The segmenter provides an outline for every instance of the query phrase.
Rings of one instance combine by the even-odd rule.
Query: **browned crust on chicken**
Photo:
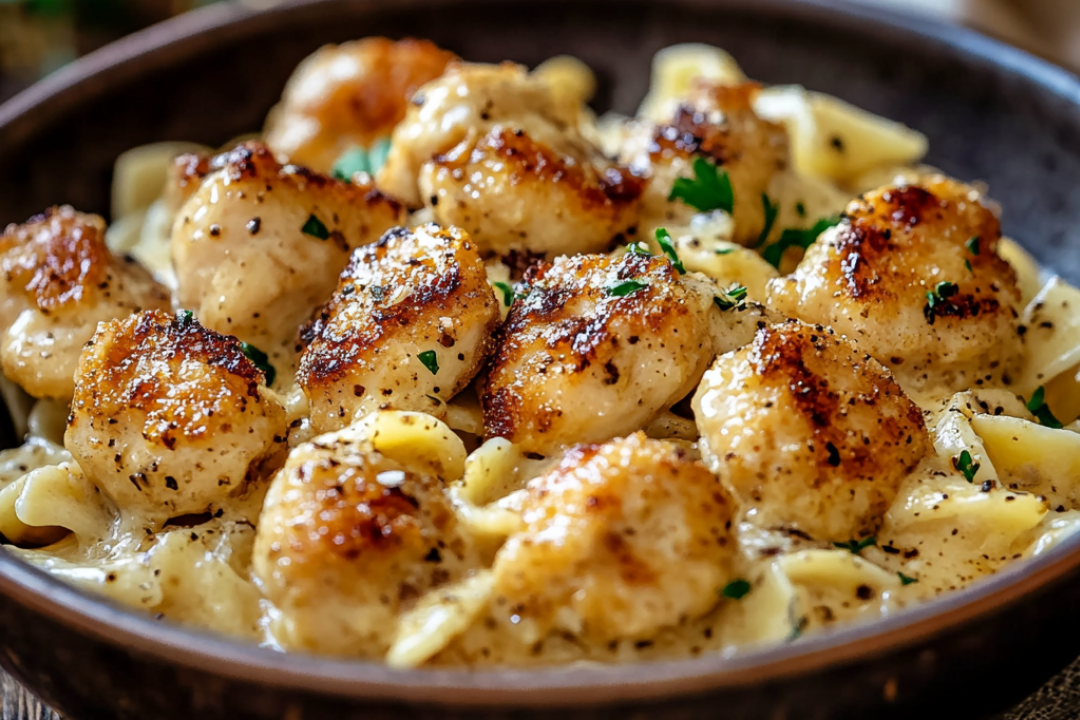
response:
[[[271,117],[267,132],[267,143],[294,162],[308,165],[327,173],[339,155],[351,146],[369,146],[381,137],[387,137],[404,117],[413,94],[424,84],[440,76],[456,56],[428,41],[409,38],[395,41],[380,36],[337,45],[325,46],[307,59],[295,72],[283,94],[282,103]]]
[[[233,417],[245,411],[249,403],[262,403],[259,387],[265,383],[265,376],[244,354],[239,340],[202,327],[189,313],[170,314],[160,311],[147,311],[104,325],[88,344],[80,365],[73,404],[81,408],[90,408],[101,421],[134,409],[145,416],[141,435],[148,442],[173,448],[180,437],[189,440],[235,430],[228,421],[222,426],[215,416]],[[212,383],[189,374],[188,363],[203,365],[217,378]],[[74,413],[69,420],[72,426],[79,422],[80,415]],[[185,380],[197,380],[194,384],[184,386]]]
[[[861,196],[848,206],[836,242],[836,253],[829,261],[829,274],[845,279],[837,287],[850,298],[863,300],[896,299],[904,292],[921,301],[926,293],[914,280],[921,279],[926,269],[896,262],[897,255],[909,248],[916,250],[945,242],[960,246],[973,237],[978,253],[966,257],[973,271],[955,279],[962,290],[935,307],[937,317],[962,318],[997,312],[1002,308],[998,298],[983,291],[982,284],[1015,283],[1015,270],[995,252],[1001,233],[999,219],[981,203],[966,201],[961,208],[956,201],[965,194],[951,182],[938,182],[927,187],[903,186]],[[944,236],[935,230],[944,227],[956,228],[957,232]]]
[[[65,309],[73,309],[94,299],[98,293],[108,294],[111,281],[110,264],[112,257],[104,242],[105,224],[100,217],[77,212],[67,206],[51,208],[20,225],[10,224],[0,236],[0,263],[6,282],[22,291],[26,298],[45,314]]]
[[[487,437],[502,436],[515,441],[539,441],[563,417],[564,409],[544,392],[545,380],[566,381],[595,370],[604,375],[603,385],[615,388],[620,379],[619,358],[639,345],[644,348],[664,347],[665,339],[673,333],[677,340],[680,327],[684,332],[683,342],[691,343],[703,339],[694,337],[695,319],[675,270],[667,259],[628,253],[617,259],[595,255],[581,255],[559,259],[555,265],[535,265],[525,275],[531,287],[527,296],[514,302],[496,338],[497,349],[491,360],[481,395]],[[640,289],[620,297],[611,289],[629,281],[644,284]]]
[[[437,155],[432,161],[436,166],[447,168],[455,179],[464,179],[467,166],[493,161],[502,165],[510,186],[534,183],[556,189],[564,194],[567,202],[579,206],[581,211],[592,216],[614,215],[637,203],[646,183],[620,166],[611,165],[601,170],[571,160],[534,141],[525,130],[496,126],[478,142],[470,153]]]
[[[477,248],[468,235],[457,229],[427,225],[417,229],[396,228],[385,233],[375,244],[356,249],[338,283],[337,289],[312,322],[301,328],[298,348],[303,348],[297,379],[314,403],[327,403],[327,412],[336,408],[339,418],[332,426],[347,425],[350,415],[362,406],[431,410],[430,404],[414,407],[416,390],[448,400],[472,380],[491,351],[491,337],[498,321],[498,308]],[[442,359],[435,374],[414,359],[428,350]],[[318,421],[315,426],[327,429],[331,426]]]
[[[287,526],[287,537],[277,542],[287,542],[294,553],[304,553],[315,543],[321,548],[316,553],[337,557],[346,563],[362,558],[367,562],[380,555],[410,553],[418,560],[428,551],[433,539],[425,536],[423,525],[429,525],[441,534],[454,521],[448,505],[434,504],[434,513],[421,521],[420,500],[408,492],[409,488],[422,484],[425,480],[405,471],[401,486],[387,487],[379,482],[379,476],[388,471],[385,463],[344,463],[333,455],[306,461],[294,470],[302,482],[311,488],[312,512],[298,512]]]
[[[811,431],[812,439],[806,446],[816,454],[819,476],[813,487],[818,488],[836,474],[870,482],[883,471],[880,461],[881,452],[907,445],[925,446],[927,433],[922,411],[908,399],[893,378],[869,355],[863,354],[861,361],[873,375],[870,382],[856,382],[841,390],[829,376],[834,372],[830,358],[851,348],[840,347],[832,330],[819,325],[812,327],[793,322],[759,330],[751,347],[749,358],[754,369],[764,383],[786,385],[786,392],[797,415]],[[856,407],[882,413],[872,436],[864,432],[856,432],[836,421]],[[911,457],[903,470],[910,471],[919,458]]]

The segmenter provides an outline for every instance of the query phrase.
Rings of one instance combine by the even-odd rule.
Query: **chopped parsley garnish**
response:
[[[304,233],[322,240],[326,240],[330,237],[330,233],[326,225],[313,214],[311,214],[300,230]]]
[[[1039,386],[1035,391],[1030,399],[1027,403],[1027,408],[1036,418],[1041,425],[1055,429],[1060,429],[1064,426],[1053,414],[1045,401],[1045,386]]]
[[[804,616],[797,615],[796,603],[794,600],[789,604],[788,611],[788,618],[791,629],[787,639],[793,641],[799,638],[809,623],[808,618]]]
[[[755,247],[760,247],[766,242],[772,230],[778,215],[780,209],[778,204],[773,204],[767,193],[762,193],[761,197],[763,206],[765,222]]]
[[[753,247],[761,247],[761,245],[765,245],[765,241],[769,240],[769,235],[772,231],[772,227],[777,223],[777,216],[780,215],[780,205],[773,205],[772,201],[766,193],[761,192],[761,207],[765,209],[765,227],[761,229],[761,234],[757,236],[757,243]]]
[[[898,576],[903,586],[909,585],[918,582],[917,578],[910,577],[906,575],[901,572],[897,572]]]
[[[418,358],[430,372],[434,375],[438,373],[439,369],[438,361],[436,353],[432,350],[420,352],[417,356]]]
[[[607,288],[608,294],[617,297],[625,297],[645,288],[648,287],[648,283],[631,279],[619,283],[613,286]]]
[[[627,253],[638,256],[651,256],[652,254],[647,247],[643,243],[635,242],[636,243],[631,243],[626,246]]]
[[[385,163],[391,146],[389,138],[380,138],[370,148],[354,147],[347,150],[335,161],[331,173],[333,177],[349,183],[356,172],[364,172],[374,176]]]
[[[846,542],[834,542],[833,545],[838,548],[848,550],[853,554],[859,554],[863,549],[877,544],[876,537],[871,536],[858,540],[853,540]]]
[[[276,376],[276,370],[273,365],[269,363],[267,354],[255,346],[245,342],[241,342],[241,351],[258,369],[264,373],[267,386],[271,386]]]
[[[721,591],[722,596],[730,599],[739,600],[750,592],[751,588],[751,584],[747,581],[743,579],[737,579],[728,583]]]
[[[512,304],[515,298],[515,292],[513,287],[509,283],[503,282],[493,282],[493,286],[501,292],[503,297],[503,304],[508,307]]]
[[[718,296],[714,296],[714,303],[723,311],[731,310],[745,301],[747,294],[747,288],[744,286],[737,286],[723,292]]]
[[[947,303],[948,299],[956,295],[959,291],[959,287],[954,283],[947,281],[938,282],[933,291],[926,292],[927,302],[923,310],[928,323],[932,326],[937,316],[938,308]]]
[[[973,273],[973,268],[970,262],[970,260],[965,259],[964,263],[965,267],[969,272]]]
[[[664,254],[668,257],[676,271],[680,274],[685,274],[686,270],[675,249],[672,238],[668,231],[663,228],[658,228],[655,233],[656,240]]]
[[[735,248],[721,248],[713,250],[716,255],[726,255],[731,253],[735,251]]]
[[[979,244],[980,240],[980,236],[974,236],[965,241],[965,246],[970,253],[976,256],[980,255],[980,248]]]
[[[181,310],[178,314],[180,318],[181,323],[186,324],[192,323],[194,319],[193,311],[189,310]]]
[[[974,462],[972,457],[969,451],[965,449],[956,457],[952,458],[952,463],[955,469],[962,473],[968,483],[972,483],[977,473],[981,466],[979,462]]]
[[[820,218],[812,227],[805,229],[785,229],[781,234],[778,240],[764,249],[761,256],[778,270],[785,251],[791,247],[798,247],[805,250],[813,244],[824,231],[839,224],[840,220],[839,215],[827,218]]]
[[[694,179],[676,178],[668,198],[669,201],[679,200],[701,212],[707,212],[719,209],[729,213],[733,211],[734,200],[732,187],[727,171],[718,167],[712,162],[698,155],[693,162]]]

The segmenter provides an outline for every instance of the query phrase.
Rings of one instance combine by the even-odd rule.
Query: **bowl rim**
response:
[[[1080,537],[1077,533],[1042,555],[1026,560],[966,588],[918,604],[889,617],[844,626],[790,643],[761,645],[730,654],[613,666],[585,665],[524,669],[392,669],[381,664],[298,653],[283,653],[223,635],[162,621],[61,581],[6,551],[0,553],[0,593],[73,630],[171,663],[233,679],[343,697],[466,706],[566,707],[662,698],[778,680],[910,647],[941,633],[984,618],[1061,579],[1080,566]],[[258,31],[250,26],[269,27],[307,9],[342,4],[342,0],[297,0],[260,11],[229,3],[213,5],[135,33],[90,54],[27,89],[0,106],[0,135],[12,142],[38,122],[56,118],[102,83],[116,82],[196,52],[203,44]],[[827,0],[648,0],[647,4],[715,8],[805,22],[837,32],[871,33],[885,41],[910,47],[921,43],[949,50],[1039,87],[1080,110],[1080,79],[1064,69],[974,31],[925,18]],[[490,0],[399,0],[398,6],[430,7],[458,2],[481,4]],[[357,8],[376,7],[379,0],[344,0]]]

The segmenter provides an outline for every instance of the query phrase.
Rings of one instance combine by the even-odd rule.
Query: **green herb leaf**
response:
[[[947,303],[948,299],[956,295],[959,291],[959,287],[954,283],[947,281],[943,281],[936,284],[934,290],[926,292],[927,302],[923,309],[924,315],[930,325],[933,325],[938,313],[938,308]]]
[[[385,163],[391,146],[389,138],[380,138],[369,148],[355,146],[347,150],[335,161],[331,173],[333,177],[349,183],[356,172],[364,172],[374,176]]]
[[[438,361],[436,353],[432,349],[418,354],[418,358],[430,372],[434,375],[438,374],[439,368]]]
[[[909,585],[918,582],[917,578],[910,577],[906,575],[901,572],[897,572],[898,576],[903,586]]]
[[[809,622],[806,616],[797,615],[796,604],[794,600],[789,604],[788,611],[788,619],[791,630],[787,638],[788,641],[793,641],[799,638],[803,633]]]
[[[980,237],[978,236],[974,236],[965,241],[965,246],[971,254],[976,256],[980,255],[980,245],[979,247]]]
[[[728,583],[721,591],[722,596],[730,599],[739,600],[750,592],[751,588],[751,584],[747,581],[743,579],[737,579]]]
[[[303,233],[317,238],[323,240],[330,238],[330,233],[326,225],[313,214],[311,214],[301,229]]]
[[[765,248],[762,252],[762,257],[778,270],[785,251],[791,247],[798,247],[805,250],[813,244],[823,232],[840,223],[839,215],[828,218],[820,218],[812,227],[805,229],[785,229],[776,242]]]
[[[276,370],[273,365],[269,363],[267,354],[251,344],[245,342],[241,342],[241,351],[258,369],[264,373],[266,385],[271,387],[276,377]]]
[[[693,163],[694,179],[676,178],[668,198],[669,201],[679,200],[701,212],[707,212],[719,209],[729,213],[733,211],[734,200],[732,187],[727,171],[718,167],[710,160],[697,155]]]
[[[627,245],[626,248],[628,254],[632,254],[637,256],[650,257],[653,255],[643,243],[635,242]]]
[[[970,262],[970,260],[965,259],[964,263],[965,267],[969,272],[973,273],[973,268]]]
[[[741,304],[747,298],[747,288],[744,286],[736,286],[724,292],[719,296],[714,296],[714,303],[723,311],[731,310]]]
[[[773,204],[767,193],[762,193],[761,197],[763,206],[765,223],[757,241],[754,247],[760,247],[765,243],[770,235],[778,215],[780,209],[778,204]]]
[[[680,260],[674,246],[672,237],[665,228],[658,228],[655,233],[655,237],[663,252],[669,259],[676,270],[679,274],[685,274],[686,270],[683,264]]]
[[[876,545],[877,543],[876,537],[871,536],[860,540],[853,540],[846,542],[833,542],[834,546],[841,549],[846,549],[854,554],[858,554],[867,547]]]
[[[508,307],[513,304],[515,293],[514,288],[509,283],[501,282],[495,282],[491,284],[501,292],[503,297],[503,304]]]
[[[735,250],[735,248],[721,248],[713,251],[717,255],[725,255],[733,253]]]
[[[624,297],[648,287],[648,283],[630,279],[607,288],[608,294],[617,297]]]
[[[980,463],[974,462],[972,457],[969,451],[965,449],[956,457],[952,459],[953,466],[961,473],[969,483],[972,483],[977,473],[981,466]]]
[[[1045,386],[1039,386],[1033,394],[1031,399],[1027,403],[1027,409],[1034,414],[1041,425],[1054,429],[1060,429],[1064,426],[1053,414],[1045,401]]]
[[[182,323],[185,324],[192,323],[194,319],[193,311],[189,310],[181,310],[178,314]]]

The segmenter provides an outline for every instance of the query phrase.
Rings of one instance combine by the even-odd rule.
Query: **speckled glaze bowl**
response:
[[[472,60],[534,62],[565,52],[588,61],[600,77],[599,107],[631,111],[645,92],[651,55],[670,43],[702,40],[733,52],[750,76],[769,83],[801,83],[914,126],[931,137],[931,163],[961,178],[986,180],[1005,207],[1004,226],[1042,261],[1073,282],[1080,282],[1080,168],[1080,81],[1062,70],[965,30],[841,5],[790,0],[308,0],[257,13],[225,3],[141,32],[83,59],[0,107],[0,222],[19,221],[55,202],[106,214],[112,163],[118,153],[145,142],[185,139],[213,145],[258,128],[296,63],[321,44],[376,34],[430,38]],[[72,720],[109,717],[148,720],[204,718],[305,720],[363,718],[804,718],[981,717],[1020,699],[1080,652],[1080,536],[1036,559],[1017,565],[982,583],[884,620],[726,657],[620,667],[555,668],[541,671],[396,671],[372,664],[274,652],[151,619],[65,585],[0,551],[0,664]],[[14,444],[9,420],[1,415],[4,443]]]

